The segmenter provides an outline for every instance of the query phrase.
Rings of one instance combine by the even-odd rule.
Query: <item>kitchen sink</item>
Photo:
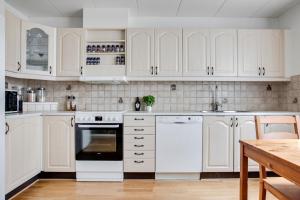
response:
[[[234,110],[229,110],[217,111],[203,110],[198,112],[205,113],[230,113],[245,112],[250,112],[248,111]]]

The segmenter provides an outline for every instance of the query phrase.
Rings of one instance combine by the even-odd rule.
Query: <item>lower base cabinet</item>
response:
[[[5,137],[6,159],[6,193],[8,193],[36,175],[40,173],[42,166],[42,125],[42,118],[39,116],[30,116],[32,117],[18,118],[12,118],[6,119],[6,133]]]
[[[43,119],[43,136],[44,134],[43,143],[43,172],[75,172],[75,135],[74,120],[74,116],[45,116]]]

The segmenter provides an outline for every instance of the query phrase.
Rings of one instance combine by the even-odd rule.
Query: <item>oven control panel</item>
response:
[[[103,112],[99,113],[95,112],[76,112],[75,118],[75,122],[78,123],[123,123],[123,114],[118,112]]]

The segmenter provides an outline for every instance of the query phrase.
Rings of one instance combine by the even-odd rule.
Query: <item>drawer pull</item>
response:
[[[144,139],[144,137],[134,137],[134,139],[139,140]]]
[[[135,159],[134,163],[138,163],[139,164],[144,163],[144,161],[136,161]]]
[[[134,153],[134,155],[140,156],[144,155],[144,153]]]
[[[140,147],[138,148],[143,147],[144,147],[144,145],[134,145],[134,147]]]
[[[143,121],[145,119],[143,118],[134,118],[134,120],[139,121]]]
[[[134,131],[144,131],[144,129],[142,128],[140,129],[134,129]]]

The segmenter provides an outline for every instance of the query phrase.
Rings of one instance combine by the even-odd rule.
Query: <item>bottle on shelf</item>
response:
[[[119,65],[120,65],[120,59],[121,61],[120,56],[117,56],[116,59],[116,63],[114,64]]]
[[[120,52],[124,52],[125,50],[124,45],[120,45]]]

